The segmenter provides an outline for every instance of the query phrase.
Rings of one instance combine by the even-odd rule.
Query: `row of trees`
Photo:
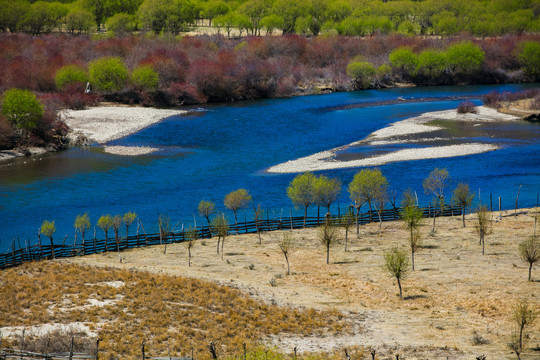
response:
[[[237,1],[219,0],[88,0],[52,2],[20,0],[16,1],[2,0],[0,4],[3,10],[0,20],[0,29],[11,32],[26,31],[35,34],[57,30],[65,30],[75,34],[101,28],[104,23],[109,30],[118,33],[148,30],[158,33],[164,31],[176,34],[200,23],[203,19],[211,26],[230,32],[231,28],[257,35],[263,30],[270,35],[277,29],[283,33],[294,33],[308,35],[317,35],[321,32],[336,32],[340,34],[362,36],[376,34],[400,33],[410,35],[421,34],[452,35],[462,32],[468,32],[477,36],[494,36],[510,33],[535,32],[540,29],[537,3],[530,1],[509,2],[501,0],[458,2],[449,0],[403,1],[389,1],[369,0],[361,3],[350,0],[241,0]]]

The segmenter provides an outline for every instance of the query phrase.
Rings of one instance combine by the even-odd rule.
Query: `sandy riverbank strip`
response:
[[[476,122],[513,121],[520,119],[511,115],[500,113],[493,109],[479,106],[476,114],[458,114],[456,109],[426,113],[418,116],[393,123],[386,127],[372,133],[364,139],[353,143],[276,165],[266,170],[270,173],[290,173],[370,166],[377,166],[393,162],[452,157],[476,154],[497,150],[498,146],[493,144],[471,143],[456,144],[441,146],[431,146],[403,149],[366,158],[346,161],[340,161],[336,159],[336,154],[350,147],[361,145],[372,145],[429,142],[435,139],[428,136],[424,139],[410,139],[402,138],[407,136],[433,132],[443,128],[426,124],[432,121],[437,120]],[[440,141],[445,139],[435,138]]]
[[[72,138],[82,135],[90,140],[101,144],[130,135],[162,120],[171,116],[184,114],[188,111],[175,109],[164,109],[137,107],[121,106],[99,106],[83,110],[66,110],[62,112],[61,118],[70,128],[72,132]]]

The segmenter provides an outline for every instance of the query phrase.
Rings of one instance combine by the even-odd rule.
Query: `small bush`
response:
[[[89,65],[89,77],[91,83],[96,90],[108,93],[111,92],[117,92],[123,89],[128,79],[128,72],[122,59],[118,57],[105,57],[92,61]]]
[[[131,80],[133,84],[137,89],[147,91],[153,91],[157,89],[159,84],[159,77],[151,65],[142,65],[133,70],[131,77]]]
[[[2,109],[2,113],[11,123],[15,127],[24,130],[31,130],[37,128],[41,119],[42,119],[44,112],[43,106],[33,93],[27,90],[11,89],[5,92],[3,96]]]
[[[68,65],[64,66],[57,71],[55,77],[55,83],[57,88],[64,91],[67,90],[68,85],[70,87],[69,91],[77,91],[81,92],[84,91],[86,83],[88,80],[88,76],[85,70],[81,67],[77,65]]]
[[[473,102],[467,101],[465,101],[460,103],[457,109],[457,113],[461,114],[472,113],[476,114],[478,112],[476,107]]]

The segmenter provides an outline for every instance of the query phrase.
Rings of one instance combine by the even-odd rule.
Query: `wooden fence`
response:
[[[70,245],[65,243],[65,238],[63,244],[42,244],[41,240],[35,245],[23,245],[13,242],[9,252],[0,254],[0,269],[21,265],[23,263],[45,259],[71,257],[113,251],[130,249],[145,246],[183,242],[187,240],[185,231],[176,231],[163,236],[159,234],[138,234],[120,238],[118,244],[113,236],[106,239],[85,239],[84,243]],[[229,234],[243,234],[272,231],[277,230],[300,229],[304,227],[304,217],[284,217],[277,219],[271,219],[267,217],[256,221],[249,221],[230,225]],[[442,214],[439,209],[430,206],[419,208],[423,213],[424,217],[443,216],[454,216],[462,214],[462,207],[453,205],[444,207]],[[400,219],[401,208],[390,208],[381,212],[380,216],[383,221],[392,221]],[[374,211],[359,214],[357,222],[361,225],[379,221],[379,213]],[[206,225],[198,230],[198,238],[210,238],[216,235],[215,230]],[[322,217],[307,217],[305,227],[315,227],[323,224],[326,218]],[[339,220],[339,215],[332,215],[332,220]]]

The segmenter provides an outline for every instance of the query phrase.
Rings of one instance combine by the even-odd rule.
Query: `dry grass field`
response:
[[[343,242],[332,247],[328,266],[324,246],[318,241],[316,229],[293,231],[297,247],[290,257],[291,275],[286,275],[286,262],[277,244],[284,232],[263,233],[260,245],[256,234],[226,237],[223,260],[216,253],[216,238],[199,240],[193,250],[192,266],[188,267],[186,244],[169,244],[165,255],[161,246],[130,250],[122,254],[123,262],[119,263],[115,252],[25,266],[0,273],[0,284],[4,292],[9,287],[17,296],[18,306],[4,296],[0,301],[2,326],[33,325],[55,322],[86,324],[92,332],[101,327],[102,346],[116,346],[109,352],[113,357],[123,352],[131,358],[134,353],[123,348],[135,347],[135,353],[139,353],[140,341],[144,337],[164,355],[168,343],[174,343],[174,351],[186,351],[186,344],[194,342],[201,359],[209,355],[205,345],[215,339],[231,354],[245,341],[251,346],[257,343],[290,354],[296,346],[299,352],[325,353],[344,358],[343,348],[359,349],[353,359],[371,359],[370,351],[375,348],[378,359],[394,359],[397,353],[401,359],[473,359],[485,353],[487,359],[516,359],[507,346],[513,326],[511,318],[512,306],[526,298],[538,315],[540,307],[540,269],[533,267],[533,281],[527,281],[528,267],[519,257],[518,244],[533,234],[534,209],[523,209],[514,217],[514,211],[493,214],[493,234],[486,237],[486,252],[483,256],[474,227],[476,215],[467,215],[467,228],[462,228],[461,217],[437,219],[436,233],[431,233],[431,221],[425,220],[421,228],[423,246],[415,255],[416,270],[403,281],[404,300],[399,300],[397,284],[383,267],[383,252],[395,245],[407,250],[408,233],[401,222],[384,223],[380,232],[378,223],[362,226],[358,238],[353,230],[349,235],[349,251],[345,252]],[[540,359],[540,318],[527,331],[527,346],[521,359]],[[14,289],[10,281],[24,275],[37,277],[39,272],[47,273],[34,288]],[[36,303],[29,294],[46,286],[45,282],[57,284],[58,288],[37,295],[44,301]],[[71,279],[80,269],[82,265],[88,279],[75,284]],[[88,307],[90,299],[100,306]],[[121,286],[103,286],[98,284],[121,284]],[[160,334],[149,341],[150,334]]]

